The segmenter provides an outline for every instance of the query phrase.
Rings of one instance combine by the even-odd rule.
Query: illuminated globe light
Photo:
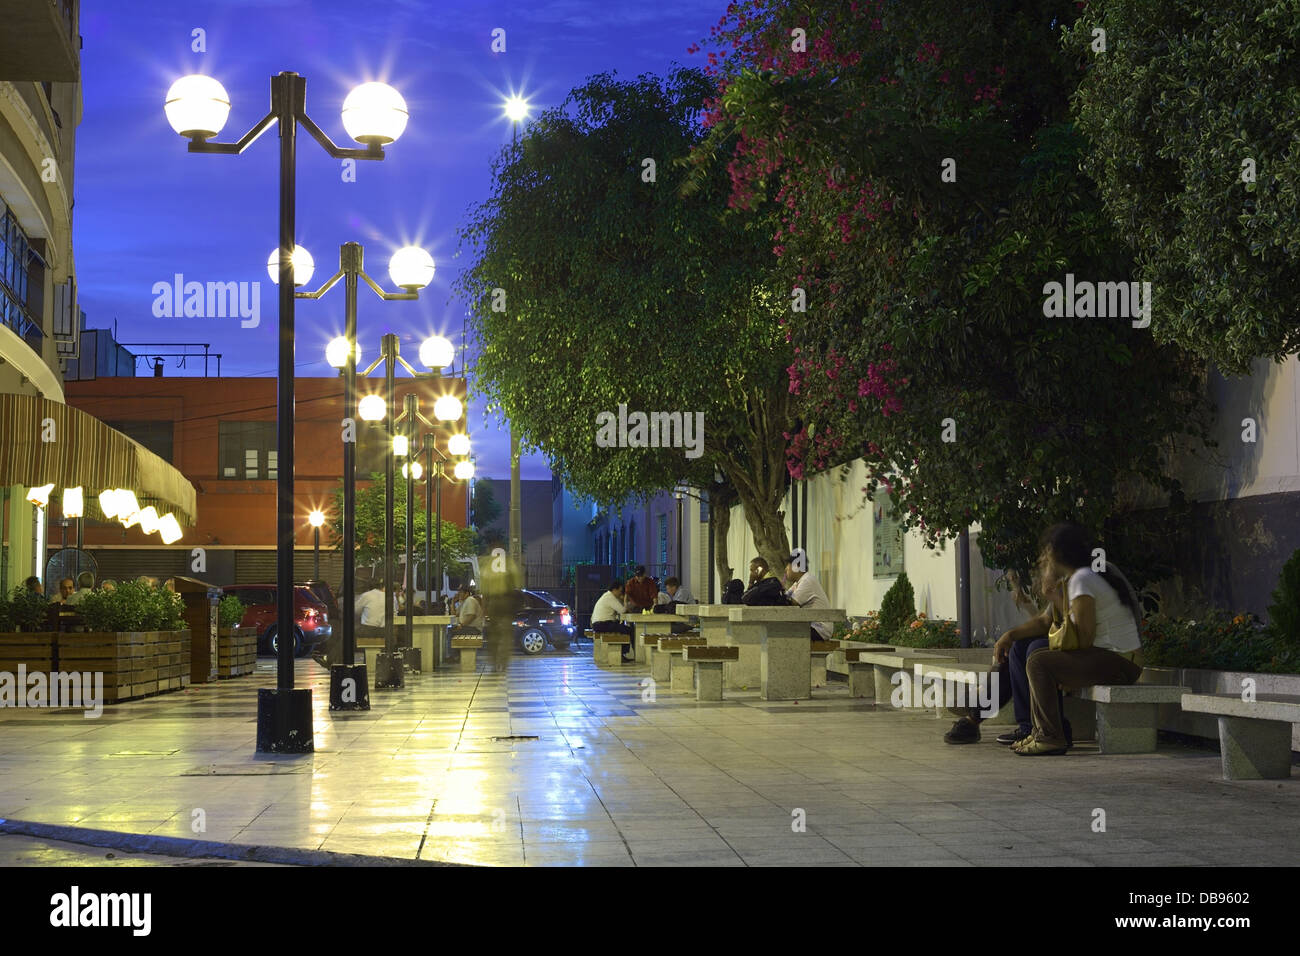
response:
[[[461,461],[456,464],[454,470],[455,478],[461,480],[468,480],[474,477],[475,471],[475,467],[472,461]]]
[[[397,250],[390,259],[389,274],[393,283],[399,287],[411,291],[424,288],[431,282],[436,270],[433,258],[426,250],[417,246],[406,246]]]
[[[404,478],[409,477],[416,481],[422,480],[423,474],[423,468],[419,462],[413,462],[409,464],[403,464],[402,469],[402,474]]]
[[[80,487],[64,488],[62,502],[62,515],[67,518],[78,518],[84,516],[84,504],[83,489]]]
[[[349,349],[347,337],[339,336],[328,342],[326,349],[326,356],[328,364],[335,368],[342,369],[347,363]],[[358,343],[353,350],[355,364],[361,364],[361,349]]]
[[[529,112],[529,106],[527,101],[518,95],[515,95],[508,98],[503,105],[507,118],[516,123],[523,121],[527,116]]]
[[[302,286],[307,284],[314,273],[314,259],[305,247],[296,245],[291,255],[291,265],[293,272],[295,286]],[[278,247],[273,249],[267,260],[267,270],[274,284],[278,285],[280,270],[280,251]]]
[[[37,507],[44,508],[48,506],[50,495],[54,487],[53,483],[45,485],[33,487],[29,489],[26,500]]]
[[[229,96],[220,82],[206,75],[192,74],[176,80],[166,94],[164,110],[169,123],[175,131],[184,137],[206,139],[217,135],[226,123],[231,107]]]
[[[448,441],[448,452],[453,456],[462,456],[467,455],[470,451],[471,444],[468,436],[464,434],[453,434]]]
[[[153,506],[149,506],[138,512],[137,519],[142,532],[146,534],[153,534],[158,530],[159,524],[159,516],[156,510]]]
[[[409,442],[407,436],[403,435],[397,435],[393,437],[393,454],[397,457],[407,457],[409,449]]]
[[[342,122],[347,133],[355,140],[364,144],[382,146],[398,139],[406,127],[409,117],[406,102],[397,90],[386,84],[378,82],[367,82],[356,87],[347,95],[342,108]]]
[[[451,341],[443,336],[437,335],[426,338],[419,348],[419,361],[427,368],[434,370],[440,370],[453,363],[455,356],[455,348]]]
[[[134,522],[135,517],[139,512],[138,502],[133,492],[118,488],[115,494],[117,503],[116,516],[123,523],[124,527],[130,527]]]
[[[463,405],[459,399],[451,395],[447,395],[440,398],[435,402],[434,409],[435,417],[441,421],[457,421],[461,418],[463,411]]]
[[[105,489],[99,493],[98,499],[101,511],[106,518],[112,519],[118,517],[118,504],[117,500],[118,492],[116,489]]]
[[[169,513],[160,518],[158,524],[158,532],[162,539],[163,543],[169,545],[180,539],[183,535],[182,530],[177,520],[173,514]]]
[[[309,515],[308,521],[311,526],[315,528],[319,528],[324,524],[325,516],[323,512],[319,509],[314,509]]]
[[[362,419],[369,422],[377,422],[383,420],[386,415],[386,403],[382,396],[372,394],[362,398],[358,405],[358,411]]]

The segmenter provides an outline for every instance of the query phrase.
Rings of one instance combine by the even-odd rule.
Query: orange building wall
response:
[[[276,481],[219,478],[218,434],[220,421],[275,421],[277,380],[271,378],[123,377],[65,383],[66,403],[105,421],[173,421],[173,464],[195,487],[197,494],[196,527],[186,528],[183,540],[173,545],[275,546]],[[340,485],[343,468],[343,378],[297,378],[295,385],[295,477],[296,543],[310,546],[314,538],[306,517],[316,506],[327,512],[327,522],[321,533],[321,548],[334,545],[331,523],[335,491]],[[433,422],[433,401],[447,393],[465,400],[465,380],[445,378],[420,380],[398,379],[396,408],[410,390],[420,397],[420,411]],[[138,530],[87,522],[83,533],[87,545],[160,546],[160,538]],[[467,504],[466,484],[444,479],[442,490],[442,519],[464,527]],[[358,383],[358,396],[382,389],[382,382],[370,379]],[[464,427],[464,418],[455,429],[440,427],[439,449],[446,450],[446,436]],[[416,501],[423,507],[423,481],[415,486]],[[49,534],[52,545],[61,540],[61,529],[54,527]],[[358,480],[358,488],[370,483]],[[366,427],[358,418],[358,429]]]

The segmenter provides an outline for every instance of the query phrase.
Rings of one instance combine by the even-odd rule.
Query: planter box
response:
[[[161,632],[102,632],[64,633],[57,636],[57,669],[99,672],[104,673],[104,703],[115,703],[163,692],[178,690],[190,683],[190,631],[182,630]]]
[[[1148,666],[1144,668],[1140,683],[1184,685],[1193,693],[1228,694],[1238,695],[1242,694],[1242,681],[1246,678],[1254,679],[1256,694],[1300,695],[1300,675],[1288,674],[1272,674]],[[1207,738],[1217,743],[1219,739],[1217,718],[1212,715],[1182,713],[1180,705],[1159,705],[1158,712],[1158,729],[1187,735]],[[1292,724],[1292,751],[1300,751],[1300,724]]]
[[[218,648],[217,675],[220,680],[252,674],[255,668],[257,653],[257,628],[237,626],[233,628],[221,628],[218,632]]]
[[[0,672],[12,673],[17,679],[18,669],[21,664],[27,673],[42,672],[48,675],[55,667],[55,643],[59,635],[55,632],[43,632],[0,633]]]

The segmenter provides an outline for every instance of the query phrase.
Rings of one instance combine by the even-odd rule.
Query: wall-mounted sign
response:
[[[896,576],[904,571],[904,540],[901,522],[892,515],[892,506],[887,495],[881,493],[878,501],[873,501],[872,507],[873,523],[873,572],[875,577]]]

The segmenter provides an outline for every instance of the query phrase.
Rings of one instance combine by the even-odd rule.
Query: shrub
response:
[[[914,593],[905,571],[897,579],[884,596],[879,613],[880,632],[888,637],[895,634],[916,617]]]
[[[238,626],[244,617],[246,607],[240,599],[234,595],[227,595],[220,600],[218,608],[219,628],[232,628]]]
[[[28,590],[23,586],[14,589],[8,611],[10,624],[19,630],[32,632],[45,630],[48,611],[48,603],[43,595]]]
[[[923,612],[916,614],[912,621],[889,637],[886,642],[900,646],[927,648],[956,648],[961,646],[958,626],[956,622],[947,620],[928,620]]]
[[[880,633],[880,622],[878,612],[872,611],[867,614],[864,620],[858,622],[848,621],[837,624],[835,629],[834,638],[839,639],[870,643],[883,643]]]
[[[1283,567],[1277,587],[1272,596],[1273,604],[1269,606],[1270,632],[1281,646],[1300,652],[1300,549],[1297,549]]]
[[[88,631],[137,631],[178,630],[183,627],[184,602],[179,594],[136,581],[126,581],[112,591],[96,591],[86,596],[79,608]]]
[[[1149,616],[1144,622],[1142,632],[1143,653],[1146,665],[1271,673],[1300,673],[1300,651],[1295,644],[1277,636],[1245,614],[1231,615],[1226,612],[1211,608],[1193,620],[1175,619],[1159,614]]]

